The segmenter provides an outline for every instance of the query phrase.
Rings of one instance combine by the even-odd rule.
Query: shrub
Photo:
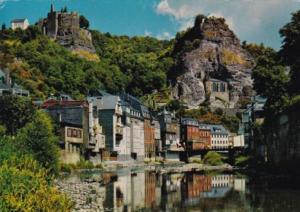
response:
[[[86,160],[83,158],[81,158],[79,162],[76,164],[76,168],[79,169],[93,169],[94,167],[93,163],[90,161]]]
[[[14,159],[0,167],[0,183],[1,187],[0,192],[0,211],[68,211],[71,209],[72,205],[71,201],[63,194],[62,194],[54,187],[49,184],[49,181],[46,180],[47,172],[35,161],[31,157],[26,157],[22,160]]]
[[[235,165],[238,166],[244,166],[248,164],[251,158],[249,156],[242,155],[238,156],[235,160]]]
[[[221,165],[223,164],[222,157],[219,153],[215,152],[208,152],[204,157],[203,161],[204,163],[205,164],[206,164],[214,166]]]
[[[189,163],[197,163],[201,164],[202,162],[203,161],[199,158],[191,157],[190,159],[189,157],[189,161],[188,159]]]

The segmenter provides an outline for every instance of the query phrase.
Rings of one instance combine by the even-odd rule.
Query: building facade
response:
[[[11,21],[11,28],[14,30],[19,29],[26,30],[29,26],[30,25],[29,22],[27,18],[23,19],[15,19]]]
[[[59,126],[60,134],[61,156],[62,162],[67,163],[71,163],[75,164],[80,161],[80,157],[82,154],[81,149],[86,148],[88,145],[89,138],[88,125],[88,103],[85,101],[63,101],[52,99],[43,102],[42,108],[46,110]]]
[[[211,133],[211,149],[217,150],[221,150],[228,149],[230,145],[229,140],[229,134],[227,130],[221,125],[210,125]]]
[[[201,148],[207,150],[207,149],[211,149],[211,130],[209,126],[210,125],[202,124],[200,122],[199,127],[199,134],[200,140],[202,145]]]
[[[158,118],[160,123],[161,129],[162,148],[163,150],[163,157],[169,160],[178,160],[180,159],[180,155],[184,150],[184,149],[181,142],[180,141],[180,126],[179,121],[175,116],[175,115],[170,112],[164,110],[164,111],[158,114]]]
[[[181,127],[180,125],[181,132],[180,134],[181,138],[181,142],[183,142],[186,150],[189,151],[193,151],[200,150],[201,148],[201,143],[199,133],[199,124],[197,120],[189,118],[182,118],[181,121]]]
[[[206,81],[206,85],[205,83],[207,93],[210,94],[210,97],[214,102],[216,98],[220,99],[228,103],[229,103],[229,95],[228,84],[227,82],[216,79],[210,79]]]
[[[123,134],[122,113],[123,113],[121,105],[121,99],[117,96],[105,93],[102,93],[98,98],[100,102],[102,102],[101,107],[99,110],[99,122],[102,126],[106,141],[105,143],[104,160],[118,160],[118,155],[122,155],[122,150],[119,149],[123,146],[122,142],[123,138]]]

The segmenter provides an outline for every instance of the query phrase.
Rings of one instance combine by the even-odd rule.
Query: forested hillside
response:
[[[159,90],[167,86],[166,72],[173,61],[165,56],[171,45],[169,41],[161,41],[154,38],[144,37],[110,36],[112,35],[93,31],[93,39],[98,55],[94,55],[85,53],[78,56],[78,54],[62,47],[42,34],[36,27],[30,27],[25,31],[19,30],[13,31],[9,29],[0,31],[0,54],[1,68],[8,68],[16,81],[27,89],[35,96],[41,98],[45,98],[51,94],[64,93],[69,94],[75,98],[81,98],[100,89],[103,89],[112,93],[116,93],[124,90],[134,95],[139,96],[150,93],[154,90]]]

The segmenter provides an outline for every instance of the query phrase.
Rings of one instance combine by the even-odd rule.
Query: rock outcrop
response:
[[[236,107],[238,100],[242,97],[251,95],[252,84],[251,75],[252,70],[255,64],[253,57],[240,45],[240,41],[230,29],[223,18],[217,18],[213,17],[207,18],[201,15],[196,18],[194,27],[188,30],[181,38],[177,38],[174,49],[173,55],[176,55],[176,65],[177,72],[170,73],[176,75],[176,77],[173,76],[174,84],[172,94],[174,99],[179,99],[186,103],[189,108],[196,108],[208,98],[210,98],[211,107]],[[216,86],[216,88],[207,87],[208,81],[217,79],[220,82],[224,81],[224,89],[218,88],[222,83]],[[222,99],[222,96],[228,96],[228,98]],[[222,92],[227,93],[227,95],[222,95]],[[211,82],[208,86],[212,86]]]

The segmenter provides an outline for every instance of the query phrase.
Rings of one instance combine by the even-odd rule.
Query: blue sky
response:
[[[241,40],[246,40],[250,42],[263,43],[278,49],[282,43],[277,30],[290,20],[291,16],[290,14],[300,9],[300,0],[0,0],[0,23],[5,23],[9,25],[10,21],[15,18],[23,18],[27,17],[32,24],[40,18],[45,16],[49,10],[51,1],[53,1],[57,10],[66,5],[69,10],[74,10],[84,15],[90,20],[91,28],[120,35],[149,35],[157,37],[161,39],[168,39],[174,36],[177,31],[183,30],[192,25],[195,15],[200,13],[210,16],[220,16],[225,17],[230,27],[234,30]]]

